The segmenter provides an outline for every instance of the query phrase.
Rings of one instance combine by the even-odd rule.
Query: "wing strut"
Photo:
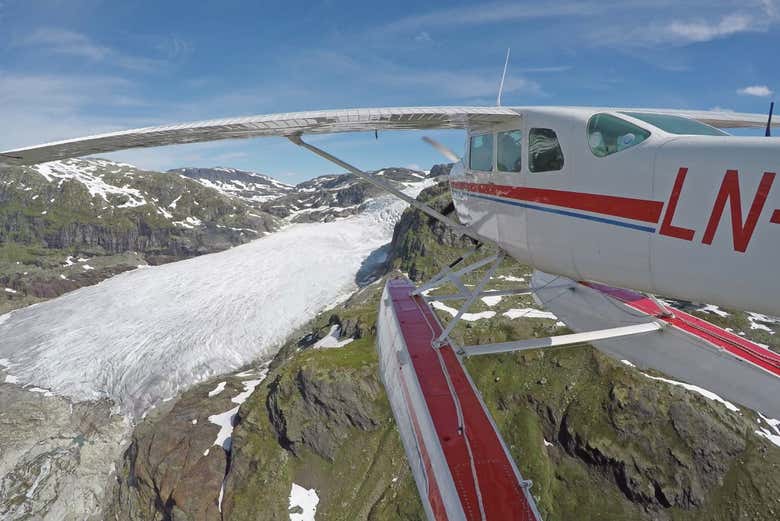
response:
[[[360,178],[397,197],[411,205],[413,207],[440,221],[451,228],[461,236],[465,235],[479,242],[484,243],[493,244],[492,241],[478,234],[467,227],[444,215],[425,204],[405,194],[388,183],[380,179],[373,175],[367,173],[327,152],[302,140],[301,134],[287,136],[290,141],[297,145],[307,149],[317,155],[345,169]]]
[[[560,335],[543,338],[537,338],[526,340],[461,347],[466,356],[470,356],[502,353],[550,347],[559,347],[590,343],[601,340],[621,338],[655,332],[662,330],[664,326],[657,321],[631,325],[577,333]]]

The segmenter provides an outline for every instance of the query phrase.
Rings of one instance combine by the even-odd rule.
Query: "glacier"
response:
[[[123,413],[136,418],[152,407],[197,382],[237,369],[254,360],[272,355],[292,332],[323,310],[346,298],[357,288],[356,277],[367,258],[391,240],[394,225],[407,204],[386,195],[367,202],[366,210],[354,216],[326,223],[295,224],[246,244],[225,251],[165,265],[134,270],[50,300],[0,316],[0,355],[8,364],[7,372],[24,385],[33,385],[79,401],[108,397],[121,407]],[[405,193],[415,196],[432,182],[428,181],[406,186]]]

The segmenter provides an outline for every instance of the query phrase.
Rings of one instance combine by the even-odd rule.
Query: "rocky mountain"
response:
[[[432,166],[429,172],[430,177],[436,177],[449,175],[451,170],[454,165],[453,163],[449,163],[445,164],[437,164]]]
[[[218,167],[212,168],[194,168],[191,167],[171,170],[167,172],[180,175],[186,178],[194,180],[206,187],[216,190],[224,195],[238,198],[249,204],[256,205],[273,200],[288,194],[293,191],[294,187],[279,181],[273,178],[259,173],[229,168]]]
[[[244,372],[219,377],[186,392],[146,418],[135,431],[121,461],[108,510],[111,520],[171,519],[286,520],[304,512],[329,520],[423,520],[421,506],[378,375],[374,333],[381,283],[366,286],[345,303],[319,315],[290,338],[267,367],[261,360]],[[576,519],[678,521],[775,520],[780,512],[780,432],[777,424],[753,412],[612,359],[585,345],[570,348],[478,357],[465,362],[524,476],[534,481],[533,489],[545,521]],[[539,309],[529,296],[510,296],[481,302],[453,333],[459,340],[471,344],[547,335],[566,330],[552,315]],[[401,269],[421,279],[444,260],[450,260],[468,246],[418,211],[407,210],[397,226],[387,259],[387,269]],[[491,281],[492,289],[505,289],[530,276],[529,267],[506,262]],[[444,208],[450,200],[441,184],[420,194],[432,206]],[[748,327],[751,322],[736,312],[721,310],[748,336],[769,332]],[[455,310],[444,305],[436,310],[446,320]],[[714,314],[699,305],[695,313]]]
[[[140,170],[134,167],[109,161],[76,159],[33,166],[0,168],[0,289],[0,312],[61,294],[144,264],[157,264],[221,250],[249,241],[273,230],[278,226],[276,218],[236,198],[227,196],[186,177]]]
[[[293,330],[353,293],[366,274],[380,268],[384,257],[376,254],[391,239],[393,228],[406,205],[386,195],[366,201],[364,212],[343,219],[285,227],[260,239],[220,252],[158,266],[134,270],[42,303],[0,316],[0,520],[67,520],[104,518],[95,505],[106,505],[102,495],[115,481],[123,466],[122,453],[127,447],[127,429],[140,421],[135,433],[141,438],[146,421],[181,404],[180,393],[217,375],[229,375],[251,360],[274,354]],[[203,480],[222,482],[231,424],[241,405],[261,382],[261,370],[225,376],[202,393],[212,399],[213,409],[201,409],[202,417],[179,416],[177,430],[168,436],[150,427],[153,445],[139,442],[139,458],[132,464],[140,483],[152,483],[153,500],[169,505],[177,517],[208,504],[203,517],[211,520],[218,507],[207,494],[183,500]],[[193,486],[158,477],[166,469],[185,477],[191,467],[180,468],[167,444],[190,443],[183,438],[196,431],[206,442],[191,443],[203,455],[194,468]],[[66,256],[68,269],[89,272],[99,257]],[[427,182],[408,187],[406,193],[415,197]],[[197,455],[178,453],[183,466]],[[193,408],[203,406],[199,392],[193,395]],[[356,332],[360,328],[345,321],[345,331]],[[155,447],[164,447],[166,454],[155,453]],[[219,435],[212,437],[217,423]]]
[[[324,222],[353,215],[361,211],[366,201],[381,194],[381,190],[351,174],[321,176],[297,185],[286,195],[261,205],[263,210],[288,222]],[[418,183],[427,178],[427,173],[403,168],[388,168],[370,173],[401,187]]]

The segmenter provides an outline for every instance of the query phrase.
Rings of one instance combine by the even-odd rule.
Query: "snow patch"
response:
[[[11,288],[7,288],[6,286],[5,291],[6,292],[12,294],[16,294],[19,293],[15,290]]]
[[[759,417],[758,422],[760,424],[762,419],[767,424],[767,428],[761,427],[755,431],[756,434],[767,439],[776,446],[780,447],[780,420],[767,418],[758,412]]]
[[[513,282],[524,282],[527,280],[523,277],[521,277],[509,276],[502,275],[497,277],[498,279]]]
[[[461,320],[470,321],[472,322],[477,320],[493,318],[497,313],[493,311],[485,311],[477,313],[465,313],[461,316]],[[458,310],[448,306],[438,301],[433,301],[432,304],[433,307],[449,314],[454,318],[457,314]]]
[[[37,387],[32,387],[25,389],[31,392],[43,394],[45,398],[46,397],[53,397],[54,395],[50,390]]]
[[[765,324],[776,324],[780,323],[780,319],[779,319],[758,313],[752,312],[747,312],[749,324],[752,330],[762,330],[774,335],[774,330]]]
[[[484,296],[486,297],[481,297],[481,299],[487,306],[492,307],[500,303],[503,297],[504,296]]]
[[[216,387],[211,391],[208,393],[208,397],[212,397],[217,395],[219,394],[225,389],[226,381],[223,381],[218,383]]]
[[[557,316],[550,312],[536,309],[534,308],[514,308],[516,309],[511,309],[503,313],[503,316],[511,319],[524,318],[537,318],[557,320]]]
[[[661,377],[652,376],[641,371],[640,373],[647,378],[658,381],[661,381],[675,386],[679,386],[705,397],[710,400],[718,402],[722,404],[728,409],[734,412],[738,412],[739,408],[732,403],[724,399],[715,393],[706,389],[690,384]],[[622,363],[630,367],[637,367],[627,360],[621,360]]]
[[[290,521],[315,521],[315,517],[317,506],[319,502],[319,498],[314,488],[308,489],[299,485],[292,483],[289,499],[289,517]],[[301,509],[300,513],[292,513],[293,508],[296,510]]]
[[[90,160],[73,160],[69,161],[57,161],[35,165],[31,167],[40,174],[49,182],[58,180],[60,185],[65,180],[74,180],[84,185],[92,197],[99,197],[109,203],[108,195],[127,197],[127,201],[117,207],[124,208],[140,206],[147,203],[141,191],[125,186],[121,187],[113,185],[104,180],[97,172],[98,168],[105,166],[106,162]]]
[[[355,339],[349,338],[343,340],[339,340],[340,329],[341,329],[339,325],[333,325],[330,330],[329,333],[312,346],[315,348],[340,348],[350,343]]]
[[[231,401],[234,403],[240,404],[244,403],[249,396],[253,393],[255,389],[265,378],[265,374],[262,374],[260,378],[255,380],[250,380],[243,382],[244,387],[244,391],[232,398]]]
[[[173,214],[172,214],[166,210],[160,207],[155,207],[156,211],[161,215],[167,219],[171,219],[173,218]]]
[[[241,404],[245,402],[255,389],[267,376],[269,364],[266,364],[262,370],[258,379],[243,381],[244,390],[230,400],[239,405],[220,414],[209,416],[209,421],[214,424],[221,427],[214,442],[212,445],[219,445],[229,452],[232,442],[232,433],[234,424],[234,420]],[[204,454],[208,454],[208,449]]]
[[[716,305],[707,304],[698,310],[706,313],[711,313],[725,318],[731,315],[727,312],[722,310]]]

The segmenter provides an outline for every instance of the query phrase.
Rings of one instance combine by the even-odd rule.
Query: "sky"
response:
[[[780,46],[780,0],[705,1],[627,0],[621,2],[552,0],[548,2],[314,1],[301,2],[156,0],[0,0],[0,150],[115,130],[216,118],[313,109],[429,105],[494,105],[507,47],[512,52],[502,101],[504,105],[584,105],[714,109],[765,113],[780,84],[776,55]],[[338,172],[338,168],[278,137],[120,152],[106,156],[157,171],[188,166],[227,166],[262,172],[291,183],[328,173]],[[419,132],[386,132],[377,141],[371,133],[317,137],[317,144],[365,170],[391,166],[427,167],[446,161],[423,141]],[[459,152],[463,149],[464,134],[454,131],[426,132]]]

